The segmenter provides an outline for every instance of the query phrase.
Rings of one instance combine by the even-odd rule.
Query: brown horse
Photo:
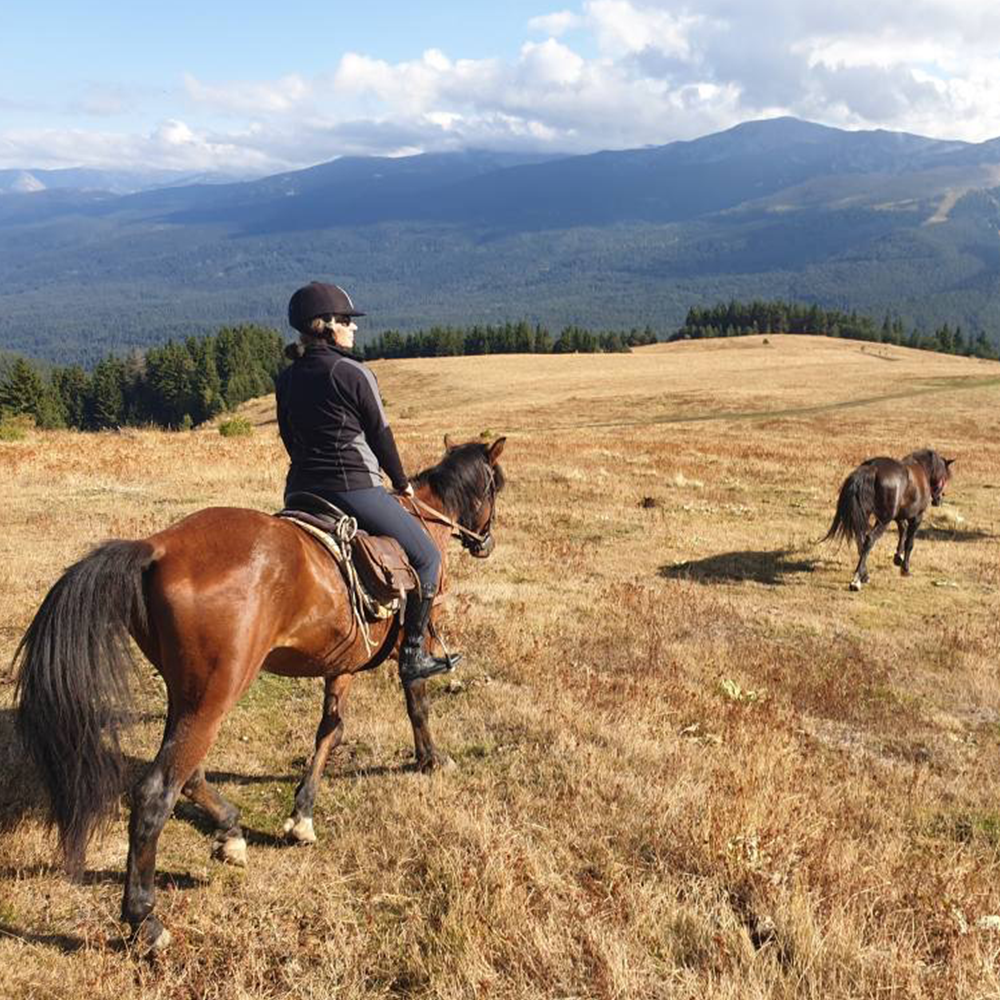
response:
[[[161,950],[171,937],[153,912],[156,848],[163,827],[181,793],[205,809],[216,825],[216,856],[240,865],[247,854],[237,809],[207,782],[202,762],[228,712],[262,670],[292,677],[325,677],[324,705],[312,756],[284,830],[294,842],[314,842],[312,815],[317,790],[328,756],[342,738],[345,699],[354,675],[391,652],[400,631],[395,618],[371,624],[370,637],[381,651],[372,656],[358,631],[341,571],[320,542],[285,520],[247,509],[209,507],[144,540],[106,542],[68,569],[48,593],[16,651],[19,731],[48,791],[51,824],[57,825],[68,871],[82,872],[88,840],[113,812],[125,783],[125,765],[118,734],[130,715],[130,634],[166,682],[168,701],[164,739],[155,759],[132,790],[127,868],[122,913],[143,949]],[[480,537],[462,542],[474,557],[490,555],[496,495],[505,482],[498,462],[505,438],[489,445],[473,442],[448,449],[442,461],[414,479],[416,497],[445,516],[424,518],[425,526],[443,553],[455,524]],[[425,680],[404,686],[418,766],[423,771],[451,762],[435,748],[429,728]]]
[[[883,457],[868,459],[854,470],[843,483],[832,525],[823,541],[838,537],[855,540],[860,557],[849,589],[857,591],[870,580],[866,563],[869,553],[891,521],[897,521],[898,541],[894,561],[904,576],[909,575],[910,557],[917,529],[928,505],[939,506],[950,476],[950,467],[955,459],[943,459],[935,450],[923,449],[909,454],[900,461]]]

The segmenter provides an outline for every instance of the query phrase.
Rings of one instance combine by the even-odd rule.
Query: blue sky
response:
[[[110,166],[261,173],[300,167],[347,153],[385,155],[475,147],[575,152],[663,143],[702,135],[751,118],[788,114],[841,127],[895,129],[975,141],[1000,135],[1000,5],[993,0],[844,0],[829,6],[794,0],[578,0],[568,3],[516,0],[497,3],[378,0],[350,3],[173,2],[169,4],[41,2],[8,6],[0,16],[0,167]]]

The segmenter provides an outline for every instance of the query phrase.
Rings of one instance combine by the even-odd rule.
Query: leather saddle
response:
[[[350,559],[361,585],[377,605],[396,609],[410,591],[419,590],[419,580],[399,542],[391,537],[374,535],[357,528],[353,518],[340,509],[317,495],[306,492],[295,492],[286,495],[284,508],[275,515],[292,521],[327,536],[326,547]]]

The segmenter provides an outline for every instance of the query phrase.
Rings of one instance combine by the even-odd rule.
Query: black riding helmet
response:
[[[288,321],[290,326],[304,333],[308,323],[316,317],[328,314],[350,317],[364,316],[365,313],[357,310],[347,292],[338,285],[314,281],[298,289],[291,297],[288,307]]]

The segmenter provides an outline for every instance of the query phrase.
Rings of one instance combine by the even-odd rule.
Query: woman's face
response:
[[[358,327],[351,317],[340,317],[336,316],[332,318],[331,327],[335,344],[346,349],[352,349],[354,345],[355,334]]]

